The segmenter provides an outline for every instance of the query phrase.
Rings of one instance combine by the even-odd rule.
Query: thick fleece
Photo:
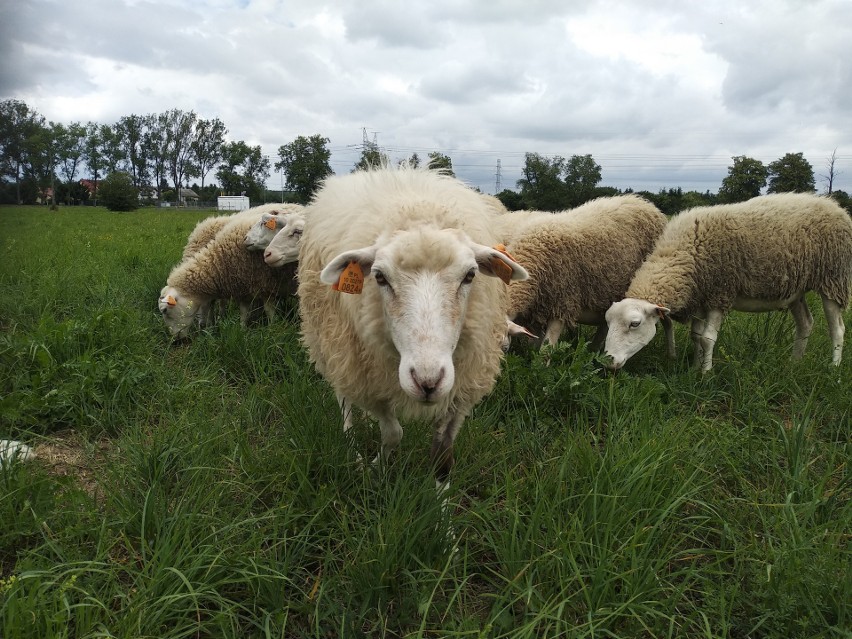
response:
[[[506,284],[495,276],[498,262],[507,281],[527,276],[522,267],[492,247],[499,241],[494,232],[496,212],[481,196],[456,179],[425,169],[384,169],[328,178],[305,213],[308,220],[300,245],[298,275],[302,336],[311,360],[335,390],[344,414],[344,429],[349,425],[349,403],[376,415],[382,432],[382,457],[394,450],[403,435],[398,417],[431,419],[434,426],[431,454],[439,486],[444,488],[453,462],[453,441],[470,409],[491,390],[500,369],[508,299]],[[381,271],[366,270],[361,295],[336,292],[326,281],[353,251],[367,255],[377,247],[387,248],[388,275],[429,283],[457,268],[466,251],[475,255],[479,273],[473,267],[436,312],[458,308],[462,315],[452,316],[452,330],[458,329],[458,338],[449,354],[453,370],[444,377],[444,367],[428,386],[419,377],[422,369],[411,366],[411,378],[422,388],[424,397],[412,396],[411,381],[403,376],[403,357],[410,357],[410,344],[432,344],[431,328],[422,337],[401,327],[419,323],[422,318],[405,314],[391,322],[385,314],[396,312],[396,301],[410,300],[411,286],[399,299]],[[451,379],[431,401],[422,401],[444,379]],[[408,346],[397,350],[395,339],[402,339]]]
[[[622,298],[636,270],[651,251],[666,224],[666,218],[653,204],[635,194],[596,199],[574,209],[557,213],[521,212],[508,214],[508,227],[503,238],[511,255],[524,265],[530,275],[526,281],[512,283],[510,287],[509,319],[521,317],[533,327],[549,326],[549,338],[557,337],[563,323],[572,328],[579,323],[603,326],[605,313],[612,303]]]
[[[616,368],[651,339],[643,331],[644,318],[655,321],[657,312],[681,321],[691,321],[696,363],[706,371],[712,367],[712,352],[724,315],[731,310],[762,311],[789,309],[795,319],[797,339],[793,357],[802,357],[813,322],[803,295],[811,290],[821,295],[834,351],[833,364],[839,364],[842,355],[844,328],[842,314],[852,295],[852,219],[833,199],[809,194],[784,193],[758,197],[742,203],[696,208],[680,213],[669,222],[652,253],[637,271],[626,292],[626,299],[614,305],[607,313],[610,330],[606,348]]]
[[[208,306],[213,299],[231,299],[244,303],[249,303],[256,300],[261,301],[268,307],[274,299],[296,292],[295,265],[273,271],[264,262],[261,252],[246,251],[243,244],[246,232],[260,217],[261,211],[250,214],[242,213],[237,215],[204,247],[184,261],[174,267],[161,294],[160,307],[169,325],[169,313],[178,312],[187,317],[196,313],[198,308]],[[173,308],[167,308],[163,298],[170,295],[176,303]],[[189,327],[181,325],[181,330]],[[185,302],[190,302],[188,309]]]

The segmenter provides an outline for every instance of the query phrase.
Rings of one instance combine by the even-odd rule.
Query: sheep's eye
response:
[[[293,233],[292,234],[297,236],[301,236],[303,232],[303,230],[301,229],[294,229]]]
[[[465,276],[462,281],[462,284],[467,284],[471,283],[474,278],[476,274],[476,273],[475,269],[470,269]]]
[[[630,328],[638,328],[641,323],[641,321],[639,320],[634,320],[630,322]]]
[[[388,282],[384,275],[381,271],[374,271],[374,275],[377,285],[384,287],[388,286]]]

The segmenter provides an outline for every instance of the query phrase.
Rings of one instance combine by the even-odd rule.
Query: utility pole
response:
[[[495,178],[496,176],[495,185],[495,195],[502,191],[502,187],[501,180],[502,182],[501,169],[501,161],[499,158],[497,161],[496,171]]]

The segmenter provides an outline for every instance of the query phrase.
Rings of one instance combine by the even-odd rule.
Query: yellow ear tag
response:
[[[507,285],[510,283],[513,271],[511,267],[497,257],[492,257],[490,260],[490,265],[495,274]],[[511,260],[516,261],[507,251],[505,246],[502,244],[496,244],[493,248],[503,254]]]
[[[364,279],[363,273],[360,264],[354,261],[350,261],[346,268],[343,271],[337,283],[332,285],[332,289],[341,292],[353,294],[361,294],[363,289]]]
[[[167,296],[166,296],[165,300],[168,306],[175,306],[177,302],[176,301],[174,297],[170,295],[169,295]]]
[[[265,222],[264,221],[264,225],[267,229],[271,230],[275,230],[277,225],[276,226],[276,221],[274,218],[270,218],[270,219]]]

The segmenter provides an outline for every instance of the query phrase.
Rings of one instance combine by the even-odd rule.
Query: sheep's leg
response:
[[[240,323],[243,328],[247,327],[250,319],[252,308],[251,303],[243,301],[239,301],[240,317]]]
[[[553,346],[557,344],[563,330],[563,321],[560,319],[553,319],[548,322],[544,338],[544,343]]]
[[[449,485],[449,474],[454,464],[453,446],[455,438],[465,418],[465,414],[459,413],[450,413],[447,418],[437,425],[434,432],[431,449],[431,458],[436,478],[436,484],[439,494],[445,492]]]
[[[663,327],[666,344],[666,350],[668,358],[672,360],[676,358],[676,349],[673,322],[667,313],[661,317],[660,321]]]
[[[704,326],[704,330],[700,337],[701,346],[703,353],[702,366],[701,364],[702,372],[708,372],[712,367],[712,361],[714,348],[722,322],[724,318],[724,312],[718,309],[712,309],[708,311]]]
[[[380,461],[387,462],[390,456],[398,447],[403,435],[403,430],[396,416],[391,411],[387,410],[377,415],[381,434],[381,448],[380,452],[372,462],[374,465]]]
[[[273,322],[276,316],[276,303],[274,299],[265,299],[263,303],[263,307],[267,317],[269,324]]]
[[[705,318],[696,316],[692,318],[691,327],[691,339],[693,343],[692,365],[696,368],[700,366],[703,359],[703,351],[701,343],[701,337],[705,329]]]
[[[810,334],[813,326],[813,317],[803,296],[790,305],[790,311],[794,319],[796,326],[796,336],[792,354],[792,358],[796,360],[801,359],[805,352]]]
[[[832,359],[832,363],[836,366],[840,365],[842,357],[845,329],[842,307],[834,301],[822,295],[823,307],[833,348]]]
[[[431,458],[436,478],[436,493],[441,502],[441,508],[444,515],[448,515],[450,506],[448,494],[450,486],[449,474],[454,464],[453,446],[455,438],[458,433],[466,415],[465,413],[450,413],[445,420],[437,424],[433,437],[431,452]],[[450,524],[446,532],[448,543],[455,548],[456,536],[453,526]]]

